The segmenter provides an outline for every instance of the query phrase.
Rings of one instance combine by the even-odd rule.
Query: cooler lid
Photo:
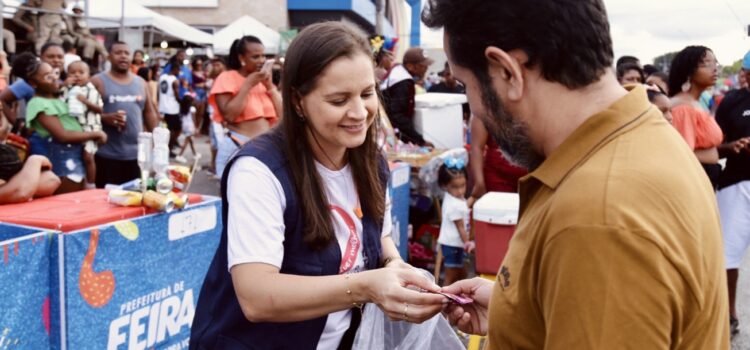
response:
[[[465,94],[439,93],[426,93],[422,94],[417,94],[415,97],[415,108],[440,108],[452,105],[456,105],[460,104],[467,103],[467,98]]]
[[[473,207],[473,216],[474,220],[489,223],[500,225],[513,225],[517,224],[520,201],[517,193],[489,192],[476,201]]]

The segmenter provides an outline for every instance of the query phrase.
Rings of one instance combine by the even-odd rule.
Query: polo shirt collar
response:
[[[589,118],[570,135],[539,167],[524,179],[535,178],[554,190],[570,172],[599,148],[604,142],[620,132],[626,127],[641,118],[652,106],[648,100],[645,89],[641,85],[625,87],[629,90],[627,94],[610,106]]]

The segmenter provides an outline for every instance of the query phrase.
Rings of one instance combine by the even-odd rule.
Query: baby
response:
[[[70,64],[68,68],[68,73],[69,81],[72,85],[68,88],[66,100],[69,110],[71,116],[76,118],[86,132],[102,130],[101,115],[103,102],[100,95],[95,87],[90,81],[90,70],[88,64],[83,61],[77,61]],[[96,169],[94,159],[94,155],[98,149],[96,141],[87,141],[84,145],[84,151],[83,158],[86,169],[86,173],[87,187],[93,187],[96,175]]]

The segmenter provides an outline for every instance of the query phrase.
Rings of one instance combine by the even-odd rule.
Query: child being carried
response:
[[[66,101],[68,105],[69,113],[72,117],[76,118],[85,132],[102,131],[101,117],[103,102],[99,93],[95,86],[90,81],[90,69],[87,63],[83,61],[77,61],[70,64],[68,68],[68,75],[72,84],[67,89]],[[98,149],[97,143],[93,140],[85,141],[83,158],[86,170],[87,187],[93,187],[91,184],[95,183],[96,171],[94,156]]]

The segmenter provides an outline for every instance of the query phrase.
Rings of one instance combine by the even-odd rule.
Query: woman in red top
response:
[[[721,144],[723,137],[722,131],[712,116],[699,103],[700,96],[706,90],[715,85],[718,77],[718,64],[713,52],[709,48],[702,46],[688,46],[677,54],[671,64],[669,79],[669,89],[672,105],[673,125],[686,141],[693,151],[706,172],[715,189],[722,167],[718,164],[719,156],[717,147]]]
[[[517,192],[518,180],[527,174],[527,170],[513,165],[502,155],[496,142],[489,134],[486,128],[479,118],[473,117],[470,122],[471,132],[470,167],[472,177],[474,184],[473,189],[467,203],[471,207],[475,201],[482,197],[487,192]]]
[[[277,88],[272,84],[272,75],[261,69],[266,60],[264,53],[264,46],[258,38],[253,36],[245,36],[234,41],[231,46],[227,64],[228,70],[219,75],[214,82],[209,95],[209,102],[214,110],[213,118],[217,122],[226,124],[227,134],[223,137],[219,136],[216,163],[217,174],[223,174],[224,167],[236,149],[251,139],[263,134],[276,124],[281,113],[281,96]]]

